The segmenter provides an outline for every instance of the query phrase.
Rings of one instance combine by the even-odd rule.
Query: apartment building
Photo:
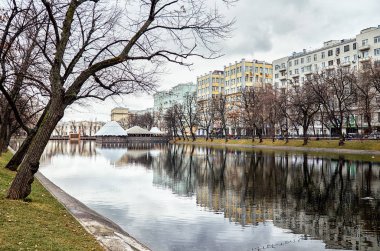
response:
[[[153,110],[156,112],[164,113],[166,110],[175,104],[181,104],[184,102],[186,94],[192,93],[196,91],[196,86],[193,82],[189,82],[187,83],[182,83],[175,86],[170,89],[171,90],[157,92],[153,95],[154,101],[154,106]]]
[[[338,66],[343,67],[348,67],[354,70],[360,69],[364,63],[380,61],[380,25],[377,27],[372,27],[361,30],[355,37],[347,39],[335,40],[331,40],[324,42],[322,47],[309,51],[304,49],[300,52],[294,52],[289,56],[280,58],[273,61],[274,73],[273,84],[274,88],[285,90],[288,89],[290,84],[302,85],[312,73],[327,69],[332,69]],[[353,114],[348,123],[350,128],[345,128],[343,133],[356,132],[362,133],[367,126],[361,114]],[[317,134],[327,134],[331,133],[329,129],[323,127],[320,123],[316,122],[314,129]],[[380,112],[377,110],[373,117],[372,125],[378,130],[380,129]],[[299,131],[302,135],[302,130]]]
[[[225,83],[224,94],[230,96],[234,96],[240,93],[247,87],[263,87],[267,84],[272,84],[272,75],[273,73],[272,64],[264,61],[255,60],[249,61],[243,59],[239,62],[231,63],[227,66],[224,66],[224,71]]]
[[[210,72],[203,75],[197,77],[197,82],[196,86],[197,94],[197,100],[198,102],[208,100],[224,92],[224,72],[219,70],[213,70],[215,71],[210,71]]]
[[[332,68],[337,66],[350,67],[355,70],[360,68],[362,63],[367,62],[371,60],[375,61],[380,60],[380,25],[377,27],[371,27],[363,30],[353,38],[337,40],[332,40],[324,42],[322,47],[317,49],[308,51],[304,49],[300,52],[294,52],[289,56],[273,60],[274,72],[273,84],[275,88],[287,88],[289,83],[299,84],[303,84],[307,77],[309,75],[320,70]]]

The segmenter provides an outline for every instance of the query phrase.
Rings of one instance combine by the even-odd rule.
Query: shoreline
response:
[[[68,194],[38,171],[35,176],[41,184],[59,203],[63,205],[68,212],[79,222],[88,233],[92,235],[105,250],[120,251],[124,250],[131,251],[151,251],[148,247],[141,243],[130,235],[113,221],[91,209],[75,198]],[[10,147],[7,148],[14,154],[16,152]]]
[[[235,147],[251,149],[264,149],[269,150],[292,151],[304,152],[327,153],[343,154],[364,155],[373,155],[380,156],[380,150],[361,150],[349,149],[327,148],[304,147],[292,146],[281,146],[259,145],[238,144],[222,143],[203,142],[181,141],[171,141],[172,144],[182,144],[195,145],[208,146]]]

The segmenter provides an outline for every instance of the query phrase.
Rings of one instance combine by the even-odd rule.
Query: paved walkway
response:
[[[357,150],[349,149],[327,148],[318,148],[304,147],[282,146],[255,145],[235,144],[210,143],[202,143],[192,142],[188,141],[190,142],[176,142],[176,144],[190,144],[210,146],[221,146],[230,147],[228,146],[245,148],[264,149],[274,150],[289,151],[298,151],[307,152],[328,153],[347,154],[370,155],[380,155],[380,148],[379,151],[375,150]]]
[[[142,244],[132,237],[119,226],[107,218],[99,214],[65,192],[53,183],[38,171],[35,176],[39,181],[73,216],[85,229],[88,232],[94,236],[97,240],[106,250],[117,251],[150,251],[150,249]],[[9,148],[10,151],[14,153],[13,149]]]

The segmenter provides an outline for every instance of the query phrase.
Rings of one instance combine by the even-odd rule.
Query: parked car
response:
[[[367,137],[370,139],[380,139],[380,132],[376,131],[377,132],[373,132]]]

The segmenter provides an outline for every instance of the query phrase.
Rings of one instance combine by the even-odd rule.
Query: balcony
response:
[[[360,47],[359,46],[359,51],[365,51],[370,49],[370,45],[369,44],[365,44],[367,45],[364,45]]]
[[[351,63],[348,61],[346,62],[342,62],[340,65],[340,66],[345,67],[350,66]]]
[[[288,77],[285,75],[283,75],[279,77],[280,80],[284,80]]]
[[[279,70],[280,72],[285,71],[286,71],[286,67],[281,67]]]
[[[360,58],[359,61],[359,62],[363,62],[362,63],[370,61],[370,57],[367,56],[367,57]]]

